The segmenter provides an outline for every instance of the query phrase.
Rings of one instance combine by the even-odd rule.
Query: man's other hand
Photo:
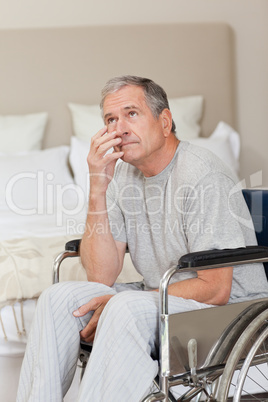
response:
[[[101,314],[106,305],[113,295],[106,295],[94,298],[89,302],[81,306],[76,310],[72,313],[76,317],[81,317],[94,310],[94,312],[89,322],[86,326],[80,333],[81,340],[89,343],[93,342],[98,322]]]

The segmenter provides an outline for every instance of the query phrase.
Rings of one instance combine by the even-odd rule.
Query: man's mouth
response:
[[[134,142],[129,142],[121,144],[120,145],[121,148],[127,146],[137,144],[137,142],[132,141]]]

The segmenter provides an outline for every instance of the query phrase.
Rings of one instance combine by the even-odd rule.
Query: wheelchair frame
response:
[[[237,367],[242,369],[235,391],[238,396],[234,396],[234,401],[240,401],[242,391],[241,387],[244,382],[249,366],[268,362],[268,351],[259,356],[255,357],[254,350],[259,343],[265,341],[268,336],[268,298],[258,299],[184,313],[168,315],[168,285],[171,278],[176,273],[220,268],[228,266],[235,266],[248,263],[258,263],[268,262],[268,247],[253,246],[234,250],[213,250],[212,259],[209,251],[187,254],[181,258],[177,267],[172,268],[166,272],[161,281],[159,294],[160,302],[159,329],[159,364],[160,368],[159,379],[159,391],[152,393],[142,400],[144,402],[163,401],[167,402],[182,401],[190,401],[198,395],[205,395],[206,401],[218,401],[223,402],[227,400],[231,377]],[[65,250],[56,257],[53,266],[53,283],[59,282],[60,265],[65,258],[79,256],[79,248],[80,240],[74,240],[66,243]],[[241,342],[245,345],[254,337],[256,332],[258,336],[251,352],[245,357],[237,359],[241,352]],[[175,399],[169,391],[175,385],[185,385],[189,388],[181,398]],[[91,345],[81,345],[82,376],[91,350]],[[200,329],[200,320],[206,327],[213,322],[209,339],[207,334],[196,335]],[[190,328],[189,332],[178,334],[178,328]],[[219,389],[214,390],[217,380],[222,376]],[[259,335],[258,330],[264,326],[264,334]],[[265,400],[268,400],[268,369],[267,372],[267,395]],[[197,317],[199,319],[196,325],[188,325],[196,322]],[[253,352],[252,361],[248,361]],[[216,317],[221,319],[215,322]],[[195,337],[191,336],[195,332]]]
[[[177,273],[220,268],[228,266],[234,266],[250,263],[268,263],[268,247],[262,246],[251,246],[243,248],[230,250],[214,250],[188,254],[182,257],[177,266],[167,271],[160,282],[159,295],[160,310],[159,317],[159,380],[155,382],[159,390],[144,397],[143,402],[163,401],[167,402],[182,401],[214,401],[223,402],[227,401],[231,386],[231,381],[237,370],[241,371],[235,380],[233,401],[237,402],[243,399],[243,385],[247,383],[247,376],[250,370],[261,367],[265,367],[266,372],[263,378],[266,385],[261,386],[262,394],[253,394],[251,401],[255,400],[268,401],[268,298],[262,299],[257,299],[188,312],[168,315],[168,285],[172,276]],[[53,283],[59,282],[60,267],[63,260],[68,257],[79,257],[79,250],[80,240],[73,240],[65,244],[65,250],[56,257],[53,266]],[[81,345],[82,376],[91,350],[90,345]],[[178,385],[186,386],[186,391],[176,400],[169,389]],[[246,190],[245,198],[251,195],[252,190]],[[261,245],[264,241],[257,238]],[[200,330],[205,327],[205,331]]]
[[[223,263],[219,262],[233,250],[218,250],[212,253],[219,255],[212,265],[204,263],[210,252],[193,253],[182,257],[177,267],[168,270],[160,282],[160,317],[159,324],[160,354],[160,391],[146,397],[142,402],[163,401],[167,402],[170,400],[168,394],[169,388],[181,384],[187,384],[191,388],[177,401],[189,401],[198,394],[205,393],[207,401],[218,401],[222,402],[227,400],[230,382],[236,368],[242,367],[241,375],[235,388],[234,401],[240,401],[243,385],[247,371],[251,364],[268,363],[268,351],[266,351],[254,361],[249,361],[250,357],[254,351],[255,345],[245,364],[246,358],[238,359],[237,356],[241,355],[241,350],[252,338],[257,331],[264,326],[264,334],[256,340],[256,346],[261,341],[265,341],[268,336],[268,298],[258,299],[184,313],[168,315],[168,285],[171,278],[175,273],[212,269],[226,267],[226,262],[230,267],[248,263],[268,262],[268,248],[256,246],[240,249],[241,254],[234,259],[230,258]],[[220,317],[220,321],[216,319],[213,324],[214,334],[207,340],[208,334],[200,334],[198,341],[191,337],[193,333],[197,334],[200,329],[200,321],[205,322],[206,328],[213,318]],[[213,391],[213,382],[223,375],[219,390]],[[203,257],[201,265],[198,261],[194,261],[194,256]],[[189,329],[190,322],[194,322],[199,317],[199,322]],[[181,327],[188,328],[189,332],[183,333],[179,332]],[[268,400],[268,369],[267,376],[266,400]],[[197,346],[201,348],[201,353],[197,353]],[[188,351],[188,359],[185,357]],[[185,264],[190,266],[185,268]]]

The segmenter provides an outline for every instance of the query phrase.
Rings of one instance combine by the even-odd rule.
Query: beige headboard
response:
[[[197,24],[119,26],[18,30],[0,30],[0,53],[1,57],[0,78],[0,114],[18,114],[43,111],[49,112],[49,121],[44,142],[44,148],[68,143],[72,132],[71,119],[67,106],[68,102],[88,104],[99,103],[101,89],[107,80],[113,76],[124,74],[133,74],[151,78],[164,87],[170,97],[193,95],[203,95],[205,100],[205,109],[202,124],[202,136],[209,136],[221,119],[234,126],[233,44],[231,28],[224,24]]]

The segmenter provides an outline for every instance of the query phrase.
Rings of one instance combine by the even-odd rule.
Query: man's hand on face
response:
[[[89,302],[83,305],[73,312],[74,317],[81,317],[85,315],[90,312],[94,311],[94,312],[89,322],[86,326],[80,333],[81,340],[89,343],[93,342],[95,334],[98,321],[102,312],[106,305],[113,295],[106,295],[94,298]]]
[[[116,137],[116,131],[109,133],[107,132],[107,128],[106,126],[98,132],[91,140],[91,145],[87,160],[89,168],[90,178],[90,189],[96,194],[105,194],[109,183],[112,180],[116,163],[118,159],[122,157],[124,153],[115,151],[111,153],[107,153],[110,149],[120,144],[122,140],[121,141],[121,137]]]

